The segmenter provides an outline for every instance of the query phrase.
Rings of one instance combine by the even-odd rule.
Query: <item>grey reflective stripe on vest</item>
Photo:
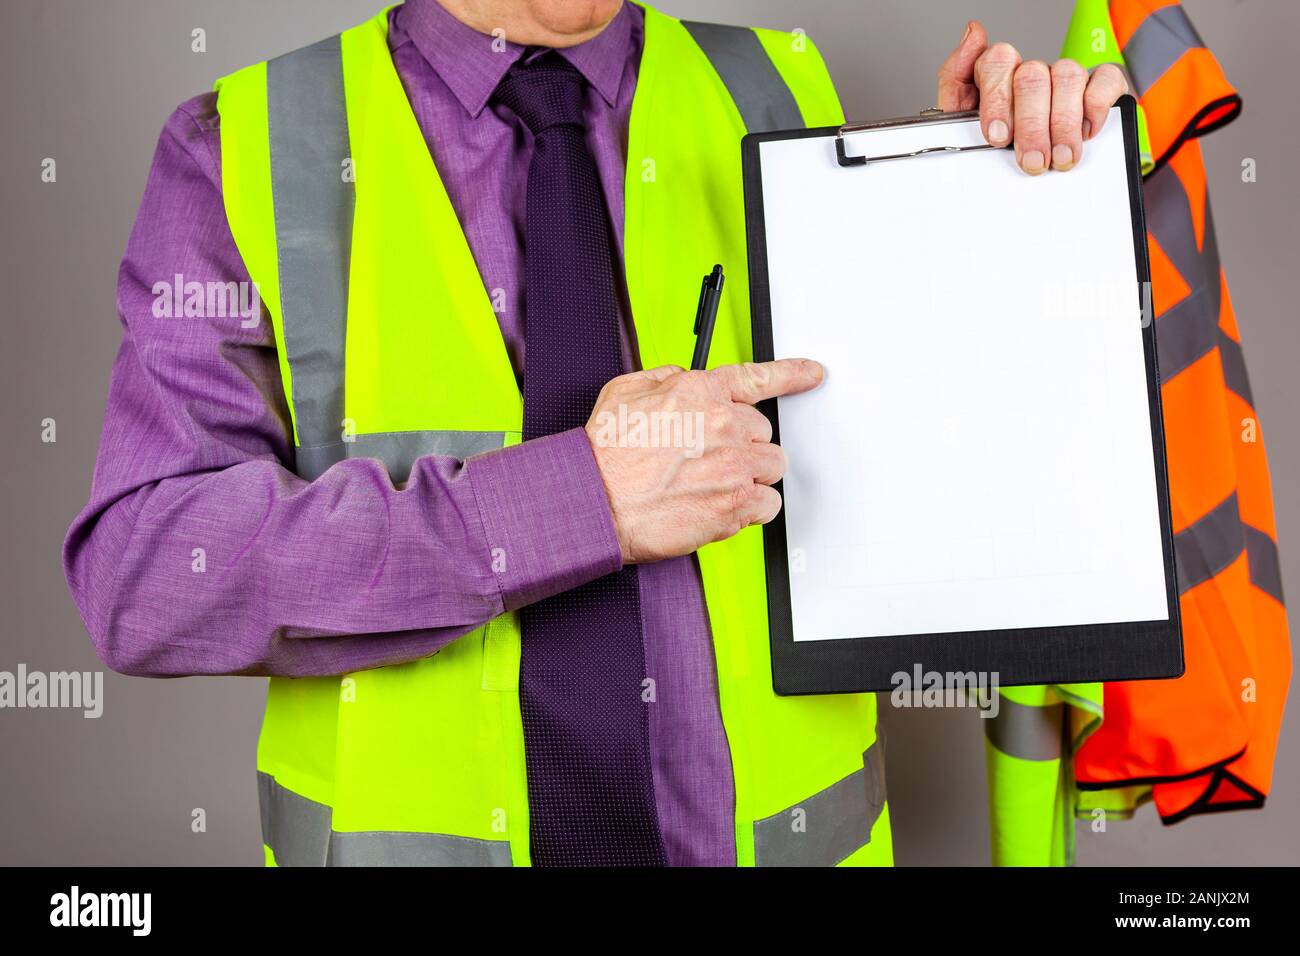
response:
[[[284,349],[291,373],[293,406],[299,445],[323,447],[341,438],[344,413],[343,390],[349,256],[355,195],[353,185],[343,179],[343,163],[350,153],[339,36],[334,36],[267,62],[268,126]]]
[[[269,136],[285,355],[289,364],[298,441],[295,470],[303,479],[314,480],[336,463],[351,458],[378,458],[386,465],[393,482],[405,482],[416,459],[431,453],[463,458],[503,446],[502,432],[422,431],[358,434],[344,441],[347,298],[355,190],[341,175],[350,150],[339,36],[269,61],[267,69]]]
[[[987,740],[1000,752],[1010,757],[1032,761],[1058,760],[1063,753],[1065,704],[1057,703],[1041,707],[1017,703],[1000,694],[997,715],[990,718],[983,718]]]
[[[1245,549],[1251,583],[1280,602],[1284,603],[1277,546],[1269,534],[1241,521],[1237,496],[1235,492],[1203,517],[1174,536],[1178,586],[1180,594],[1209,580],[1235,561]]]
[[[800,128],[805,125],[795,98],[753,30],[747,28],[682,20],[682,24],[708,58],[736,105],[748,132],[755,133],[780,129]]]
[[[353,441],[335,441],[326,445],[297,448],[296,471],[304,479],[313,480],[337,462],[350,458],[377,458],[384,462],[394,483],[406,481],[416,459],[425,455],[446,455],[461,459],[503,447],[505,432],[451,431],[429,430],[356,435]]]
[[[1155,326],[1159,371],[1164,384],[1217,349],[1225,387],[1253,409],[1253,398],[1241,345],[1221,328],[1222,276],[1208,187],[1202,199],[1204,210],[1201,249],[1197,247],[1191,203],[1182,181],[1167,164],[1143,180],[1147,228],[1189,288],[1188,294],[1160,315]],[[1175,553],[1180,594],[1209,580],[1246,552],[1250,583],[1284,604],[1277,547],[1270,535],[1242,521],[1235,492],[1175,537]],[[1148,15],[1123,50],[1139,92],[1145,91],[1188,49],[1204,45],[1180,6],[1169,6]]]
[[[1281,603],[1285,604],[1281,578],[1279,557],[1277,545],[1267,533],[1248,525],[1243,525],[1245,532],[1245,544],[1249,563],[1250,579],[1253,585],[1264,591]]]
[[[271,775],[258,772],[259,802],[263,842],[272,849],[278,866],[325,866],[328,860],[331,829],[331,809],[327,806],[310,800],[279,785]]]
[[[1241,345],[1221,330],[1217,334],[1225,386],[1253,408],[1253,396]]]
[[[347,832],[333,834],[331,843],[330,866],[440,866],[473,867],[494,866],[507,867],[512,865],[509,844],[504,841],[492,841],[447,835],[403,832]]]
[[[1160,315],[1155,327],[1159,367],[1162,381],[1167,382],[1214,349],[1220,340],[1219,325],[1221,302],[1221,268],[1208,193],[1204,198],[1205,222],[1202,249],[1197,248],[1190,203],[1181,181],[1170,167],[1164,166],[1143,181],[1148,229],[1187,285],[1189,294]]]
[[[512,866],[509,841],[487,840],[442,834],[386,831],[336,832],[331,829],[332,808],[306,798],[282,786],[270,775],[259,771],[258,778],[263,840],[271,849],[278,866]]]
[[[887,797],[886,791],[883,746],[879,738],[863,755],[863,768],[793,806],[754,823],[755,866],[834,866],[870,842],[871,830],[883,811]]]
[[[1277,545],[1268,534],[1242,521],[1235,491],[1212,510],[1174,536],[1177,581],[1179,592],[1183,593],[1213,578],[1239,558],[1245,549],[1250,583],[1284,604]]]
[[[1154,11],[1145,18],[1123,48],[1122,53],[1139,96],[1145,93],[1189,49],[1203,47],[1203,42],[1182,8],[1176,4]]]
[[[1177,581],[1180,594],[1214,577],[1240,556],[1245,546],[1245,538],[1239,514],[1237,497],[1235,491],[1212,510],[1174,536]]]

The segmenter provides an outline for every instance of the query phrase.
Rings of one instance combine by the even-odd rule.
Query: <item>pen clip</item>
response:
[[[701,325],[703,318],[706,299],[708,293],[711,274],[706,274],[703,278],[698,302],[694,326],[693,333],[698,336],[701,330]]]

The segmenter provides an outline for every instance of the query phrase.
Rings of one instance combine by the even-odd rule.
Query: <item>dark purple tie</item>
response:
[[[641,695],[646,677],[637,574],[634,566],[523,608],[520,684],[533,863],[542,866],[664,866],[649,757],[648,714]],[[585,425],[602,385],[623,372],[619,302],[612,251],[612,236],[595,163],[586,147],[582,110],[584,78],[554,52],[512,67],[493,97],[518,116],[534,136],[534,153],[528,170],[525,237],[525,350],[523,439],[528,440]]]

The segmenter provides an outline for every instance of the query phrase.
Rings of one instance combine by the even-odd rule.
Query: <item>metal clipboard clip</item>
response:
[[[837,162],[842,167],[863,166],[877,163],[923,157],[927,155],[946,154],[1010,148],[984,144],[964,146],[938,146],[924,148],[909,152],[874,156],[851,156],[845,152],[845,136],[865,131],[897,126],[941,124],[978,118],[978,111],[954,112],[948,113],[936,108],[929,108],[920,112],[917,117],[906,117],[873,122],[846,123],[840,127],[835,138]]]

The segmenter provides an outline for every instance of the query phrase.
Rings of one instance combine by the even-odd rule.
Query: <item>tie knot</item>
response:
[[[514,112],[536,137],[546,129],[559,125],[582,125],[583,77],[571,64],[552,51],[529,63],[518,62],[512,66],[493,94],[493,100]]]

